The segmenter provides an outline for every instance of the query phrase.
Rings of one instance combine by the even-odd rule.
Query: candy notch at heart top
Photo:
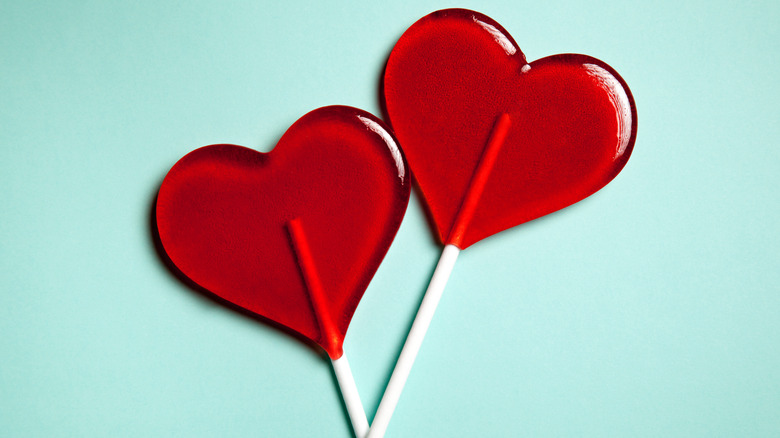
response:
[[[322,346],[333,360],[341,357],[343,339],[357,305],[390,245],[403,218],[410,194],[410,177],[404,156],[380,120],[356,108],[334,106],[317,109],[305,115],[289,128],[272,152],[264,153],[234,145],[212,145],[195,150],[176,163],[166,176],[159,191],[156,212],[160,240],[167,254],[181,272],[200,286],[230,302],[298,332]],[[312,277],[318,283],[312,291]]]
[[[592,57],[572,54],[555,55],[529,63],[513,39],[498,23],[479,13],[460,8],[434,12],[416,22],[400,38],[389,57],[384,77],[384,98],[389,121],[409,161],[442,242],[463,249],[488,236],[568,206],[599,190],[616,176],[627,162],[635,142],[637,123],[634,99],[623,79],[608,65]]]

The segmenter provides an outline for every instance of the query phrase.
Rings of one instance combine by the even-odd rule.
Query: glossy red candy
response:
[[[162,182],[156,207],[156,213],[160,239],[166,252],[178,269],[197,284],[226,300],[296,331],[322,346],[333,359],[340,357],[344,336],[357,305],[392,241],[403,218],[410,194],[410,177],[404,156],[382,123],[370,114],[354,108],[333,106],[317,109],[304,116],[289,128],[272,151],[266,154],[236,145],[211,145],[191,152],[174,165]]]
[[[614,178],[627,162],[635,141],[637,122],[633,98],[625,82],[611,67],[593,57],[569,54],[552,56],[528,63],[514,40],[498,23],[480,13],[459,9],[437,11],[419,20],[404,33],[390,54],[384,77],[384,98],[389,121],[409,161],[442,242],[454,244],[463,249],[488,236],[563,208],[594,193]]]

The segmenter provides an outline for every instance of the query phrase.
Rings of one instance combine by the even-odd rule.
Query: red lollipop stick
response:
[[[432,277],[381,401],[367,437],[383,437],[414,363],[458,256],[463,235],[473,216],[499,152],[506,139],[511,123],[509,115],[504,113],[499,116],[481,156],[447,242]]]
[[[340,337],[325,303],[325,295],[300,218],[296,218],[291,220],[286,224],[294,251],[319,325],[329,347],[335,349],[341,349]],[[330,358],[356,437],[361,438],[365,437],[369,429],[369,425],[367,419],[346,354],[342,353],[341,357],[336,359]]]
[[[487,144],[481,156],[475,172],[458,213],[451,233],[448,239],[448,244],[453,245],[460,249],[462,245],[463,236],[473,217],[479,200],[485,188],[488,178],[497,158],[499,150],[504,143],[507,137],[511,123],[510,117],[507,113],[503,113],[499,117],[493,128]]]

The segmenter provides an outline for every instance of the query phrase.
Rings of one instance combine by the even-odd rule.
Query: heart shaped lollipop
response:
[[[437,11],[417,21],[401,37],[388,58],[383,85],[385,105],[390,122],[408,158],[439,237],[445,247],[373,421],[369,437],[383,436],[460,250],[498,232],[571,205],[602,188],[618,174],[629,158],[636,136],[636,111],[632,95],[622,78],[607,64],[585,55],[554,55],[529,64],[511,36],[495,21],[479,13],[461,9]]]
[[[627,162],[636,136],[636,111],[631,93],[622,78],[610,67],[597,59],[582,55],[555,55],[529,63],[510,35],[496,21],[476,12],[458,9],[435,12],[419,20],[402,35],[389,57],[384,78],[384,96],[390,123],[408,159],[442,242],[464,249],[483,238],[565,207],[594,193],[615,177]]]
[[[159,233],[163,247],[175,265],[190,279],[221,298],[292,329],[322,346],[332,358],[338,358],[348,325],[361,297],[389,247],[401,222],[409,198],[410,182],[403,155],[380,121],[368,113],[349,107],[326,107],[308,113],[291,126],[270,153],[262,153],[236,145],[213,145],[194,150],[174,165],[161,184],[156,210]],[[288,224],[297,219],[303,231],[324,292],[324,305],[333,323],[333,333],[323,333],[313,307]]]
[[[160,188],[156,208],[159,236],[166,253],[181,272],[200,286],[228,301],[289,328],[319,344],[332,358],[340,384],[344,365],[342,345],[350,321],[359,301],[393,240],[405,212],[410,193],[410,178],[404,156],[382,123],[369,113],[350,107],[333,106],[317,109],[307,114],[290,127],[270,153],[262,153],[236,145],[212,145],[195,150],[176,163],[166,176]],[[355,428],[359,437],[368,426],[360,405],[363,426]],[[349,385],[356,395],[350,373]]]

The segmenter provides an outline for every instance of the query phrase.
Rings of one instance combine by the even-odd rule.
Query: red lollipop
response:
[[[168,173],[161,186],[156,207],[157,223],[162,246],[177,268],[192,281],[225,300],[291,329],[320,345],[331,357],[357,436],[364,436],[368,426],[342,347],[347,328],[359,301],[393,240],[405,212],[410,192],[410,177],[404,156],[380,120],[364,111],[349,107],[334,106],[317,109],[307,114],[290,127],[270,153],[262,153],[236,145],[214,145],[197,149],[179,160]]]
[[[636,111],[633,98],[623,79],[609,65],[587,55],[555,55],[529,63],[511,36],[495,21],[479,13],[459,8],[434,12],[413,24],[400,38],[389,57],[384,77],[384,98],[389,121],[409,161],[441,242],[446,245],[368,435],[382,437],[459,251],[488,236],[571,205],[601,189],[621,171],[630,156],[636,136]]]

